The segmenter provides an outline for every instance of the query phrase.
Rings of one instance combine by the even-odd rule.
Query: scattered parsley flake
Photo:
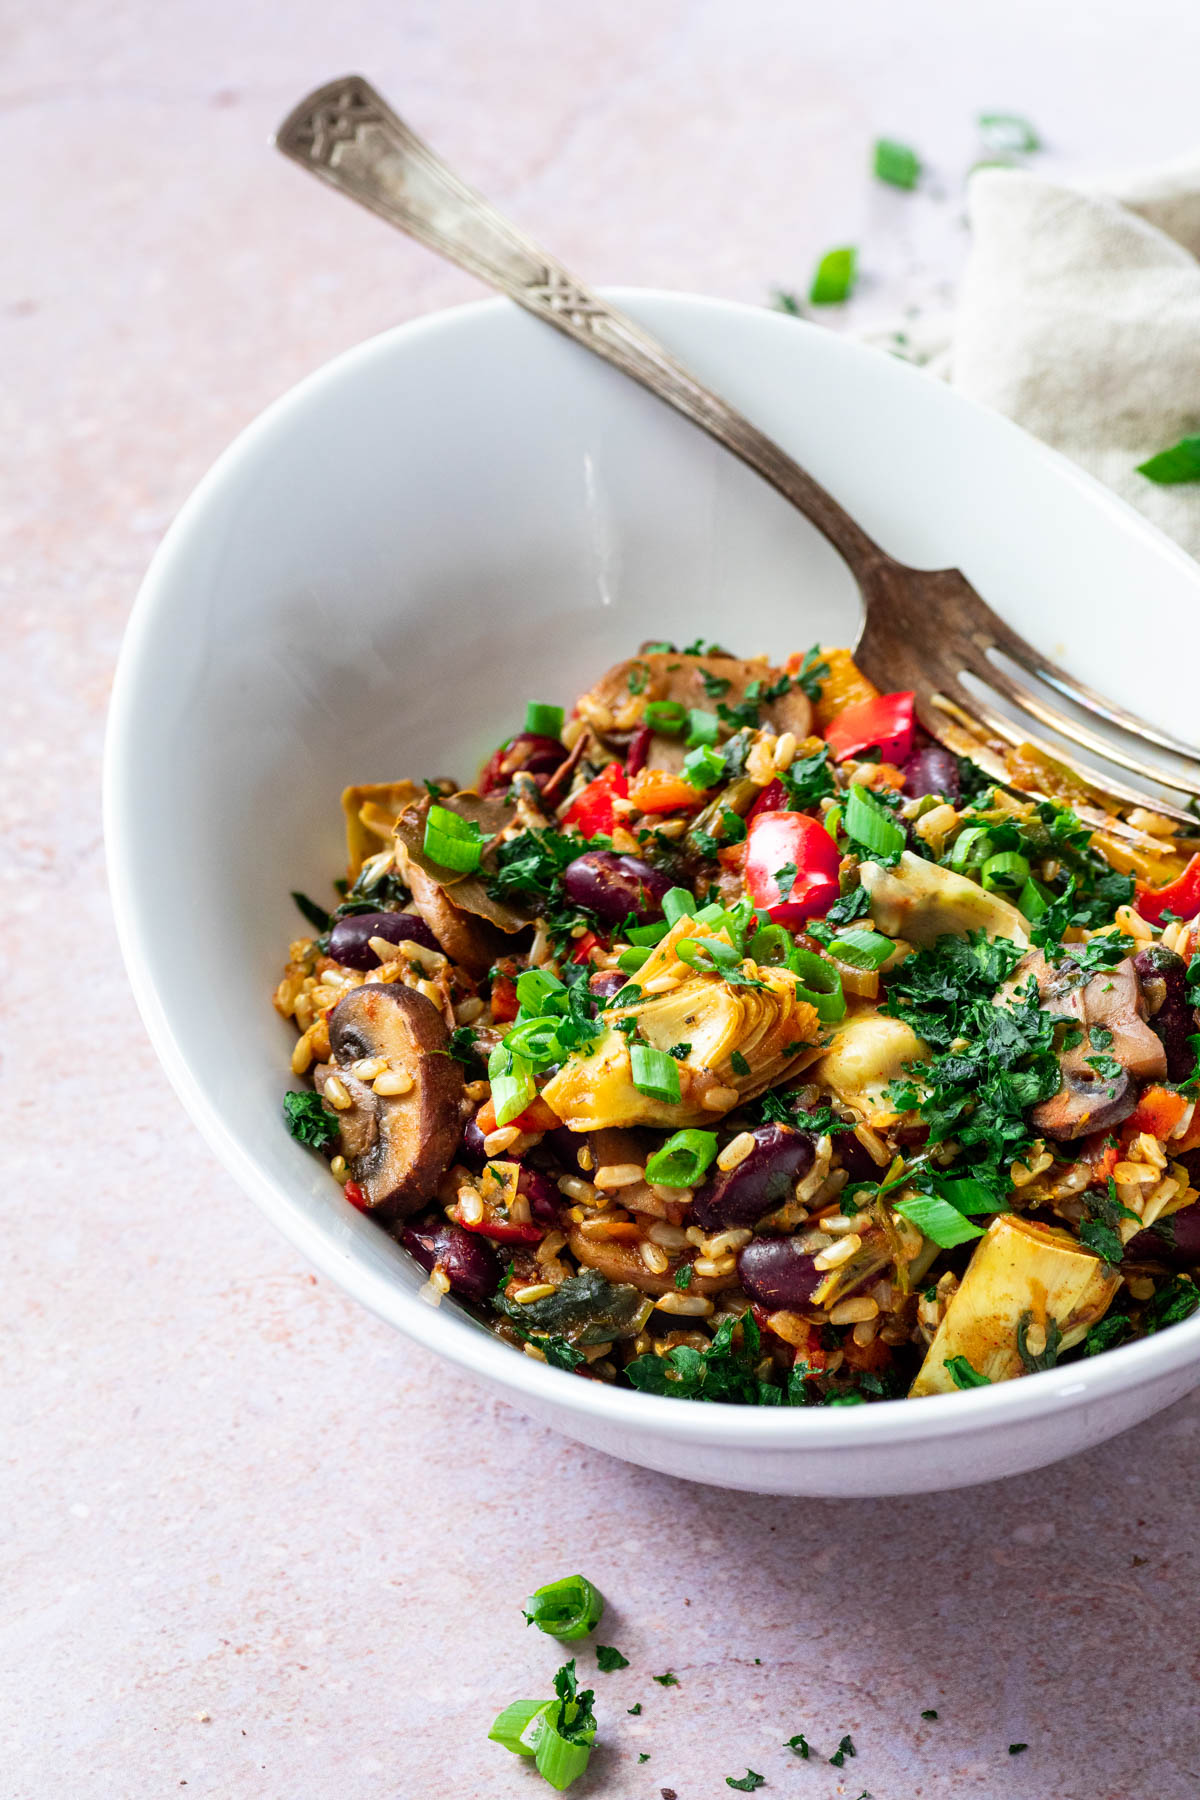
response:
[[[849,1733],[842,1737],[834,1754],[828,1759],[830,1764],[836,1767],[843,1767],[846,1756],[855,1757],[857,1753]]]
[[[758,1773],[748,1768],[745,1776],[741,1778],[725,1777],[726,1784],[729,1788],[745,1792],[752,1792],[766,1785],[765,1777]]]
[[[810,1747],[803,1733],[798,1733],[786,1742],[782,1747],[792,1750],[796,1755],[805,1760],[810,1759],[811,1752]]]
[[[677,1677],[673,1672],[669,1671],[661,1675],[655,1675],[652,1678],[656,1683],[664,1687],[676,1687],[680,1685]]]
[[[611,1672],[629,1666],[629,1660],[618,1650],[612,1646],[596,1645],[597,1666],[603,1672]]]

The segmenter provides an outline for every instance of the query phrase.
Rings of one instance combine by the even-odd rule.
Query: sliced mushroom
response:
[[[487,921],[455,905],[447,892],[426,874],[417,864],[409,862],[404,876],[411,892],[413,908],[430,928],[447,957],[474,977],[481,978],[511,947],[506,934]]]
[[[785,673],[762,659],[745,660],[723,655],[695,656],[682,653],[651,652],[616,664],[580,701],[578,710],[602,742],[615,749],[624,749],[640,721],[646,702],[675,701],[687,709],[696,708],[713,712],[718,703],[732,706],[744,699],[749,684],[757,682],[765,690],[777,684]],[[786,693],[760,705],[760,723],[779,734],[790,730],[799,740],[808,736],[812,728],[812,706],[802,690],[790,684]],[[653,734],[644,767],[678,772],[687,753],[682,737]]]
[[[1057,1093],[1033,1108],[1030,1120],[1039,1132],[1058,1141],[1069,1141],[1093,1132],[1109,1130],[1133,1113],[1141,1082],[1164,1078],[1168,1067],[1162,1042],[1146,1021],[1146,1003],[1132,959],[1127,958],[1112,969],[1098,973],[1085,983],[1069,961],[1051,967],[1039,951],[1023,959],[1002,991],[1010,994],[1034,976],[1044,1010],[1076,1022],[1083,1035],[1079,1043],[1059,1055],[1062,1083]],[[1119,1074],[1111,1074],[1091,1061],[1101,1057],[1121,1065]],[[1096,1043],[1091,1035],[1098,1027],[1111,1036]]]
[[[462,1127],[464,1077],[461,1065],[449,1055],[449,1035],[439,1011],[425,996],[399,983],[367,984],[354,990],[333,1009],[328,1020],[332,1060],[313,1072],[318,1091],[335,1074],[351,1097],[351,1107],[339,1113],[342,1153],[373,1214],[385,1222],[409,1215],[430,1199],[457,1149]],[[352,1074],[353,1065],[363,1059],[385,1059],[389,1073],[410,1078],[411,1085],[405,1093],[385,1095]]]
[[[628,1284],[647,1294],[662,1295],[675,1290],[675,1272],[688,1258],[672,1260],[667,1270],[660,1273],[650,1270],[641,1254],[638,1243],[599,1238],[585,1234],[581,1226],[573,1224],[568,1227],[568,1245],[580,1266],[595,1269],[613,1284]],[[734,1285],[736,1277],[730,1275],[704,1277],[694,1272],[686,1290],[688,1294],[709,1295]]]
[[[436,804],[479,827],[484,843],[482,862],[476,874],[447,869],[426,856],[424,847],[426,822],[432,798],[424,793],[401,813],[395,825],[396,862],[403,880],[415,891],[413,876],[420,873],[445,894],[455,909],[483,919],[506,934],[515,934],[526,928],[537,914],[537,902],[526,903],[518,896],[503,902],[493,899],[488,891],[488,878],[495,873],[497,840],[507,828],[521,826],[517,808],[510,799],[496,795],[482,797],[470,790],[438,798]],[[436,933],[438,925],[429,920]]]

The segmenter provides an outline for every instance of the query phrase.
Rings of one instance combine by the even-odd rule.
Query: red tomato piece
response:
[[[612,763],[577,795],[562,822],[564,826],[577,826],[585,837],[611,833],[615,825],[614,798],[628,798],[628,784],[624,768],[619,763]]]
[[[838,761],[857,756],[870,749],[877,748],[884,763],[903,764],[913,752],[915,694],[911,691],[898,691],[877,696],[845,708],[828,725],[825,735],[832,755]]]
[[[463,1229],[485,1236],[499,1243],[538,1243],[546,1234],[545,1228],[537,1225],[505,1221],[486,1216],[475,1223],[459,1217],[455,1220]]]
[[[368,1203],[367,1198],[362,1188],[357,1182],[351,1180],[344,1183],[344,1194],[349,1203],[357,1209],[364,1212],[368,1211]]]
[[[835,842],[819,821],[800,812],[774,811],[761,814],[750,823],[746,848],[745,873],[746,887],[756,907],[765,910],[773,922],[791,926],[825,914],[838,897],[840,856]]]
[[[1139,885],[1137,893],[1136,910],[1146,920],[1156,923],[1167,909],[1182,919],[1192,919],[1200,910],[1200,853],[1193,856],[1181,875],[1173,882],[1157,889]]]

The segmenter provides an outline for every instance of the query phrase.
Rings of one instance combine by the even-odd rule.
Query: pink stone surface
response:
[[[1197,1398],[1086,1457],[1028,1478],[940,1497],[836,1504],[759,1499],[681,1485],[574,1447],[475,1393],[301,1266],[210,1158],[165,1084],[130,1001],[110,928],[98,811],[98,763],[111,668],[136,585],[158,536],[214,455],[266,402],[327,357],[391,323],[468,297],[468,281],[309,182],[266,149],[267,133],[309,85],[360,66],[459,167],[586,275],[763,300],[772,285],[798,286],[831,242],[863,243],[865,278],[855,320],[944,299],[962,254],[959,189],[980,107],[1026,110],[1047,134],[1049,168],[1082,170],[1171,156],[1194,143],[1194,18],[1183,3],[1051,8],[1030,0],[819,8],[787,0],[484,4],[477,0],[264,4],[78,0],[4,9],[3,529],[7,1153],[0,1412],[0,1795],[5,1800],[250,1800],[510,1798],[550,1791],[484,1734],[508,1699],[547,1691],[557,1647],[522,1626],[519,1601],[537,1582],[583,1568],[610,1597],[603,1630],[632,1666],[597,1678],[602,1740],[579,1800],[713,1800],[750,1766],[767,1776],[766,1795],[885,1800],[1178,1800],[1200,1793],[1197,1711]],[[864,179],[865,147],[879,130],[916,142],[935,166],[935,191],[898,197]],[[848,1731],[859,1752],[840,1772],[823,1761]],[[779,1747],[800,1730],[816,1748],[806,1764]]]

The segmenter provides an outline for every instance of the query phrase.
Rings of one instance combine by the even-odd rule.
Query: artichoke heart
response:
[[[820,1029],[815,1008],[796,997],[795,979],[780,970],[743,962],[740,971],[746,982],[731,983],[720,974],[697,971],[678,958],[675,948],[681,940],[729,939],[690,918],[680,919],[642,967],[635,984],[646,997],[604,1013],[605,1032],[589,1053],[575,1053],[548,1082],[542,1096],[571,1130],[590,1131],[606,1127],[652,1126],[669,1128],[712,1123],[719,1114],[761,1093],[795,1071],[811,1053]],[[675,1105],[641,1092],[633,1085],[629,1038],[617,1027],[631,1019],[636,1021],[638,1040],[664,1052],[677,1051],[681,1098]],[[659,989],[645,995],[647,984]]]
[[[991,1383],[1022,1375],[1044,1352],[1032,1357],[1035,1326],[1044,1340],[1059,1352],[1074,1347],[1106,1312],[1120,1284],[1120,1276],[1066,1232],[1009,1214],[995,1219],[975,1251],[960,1287],[952,1298],[909,1394],[915,1396],[956,1391],[957,1386],[946,1364],[960,1356]]]
[[[888,1091],[892,1083],[912,1078],[920,1087],[921,1065],[929,1059],[930,1049],[907,1024],[869,1006],[850,1012],[834,1030],[830,1046],[813,1070],[813,1078],[829,1088],[867,1124],[882,1130],[900,1118]]]
[[[939,937],[983,930],[990,940],[1001,936],[1024,946],[1028,941],[1028,924],[1014,905],[962,875],[905,851],[894,868],[886,868],[874,862],[865,862],[861,869],[862,885],[870,897],[870,916],[878,931],[919,946],[933,946]]]

